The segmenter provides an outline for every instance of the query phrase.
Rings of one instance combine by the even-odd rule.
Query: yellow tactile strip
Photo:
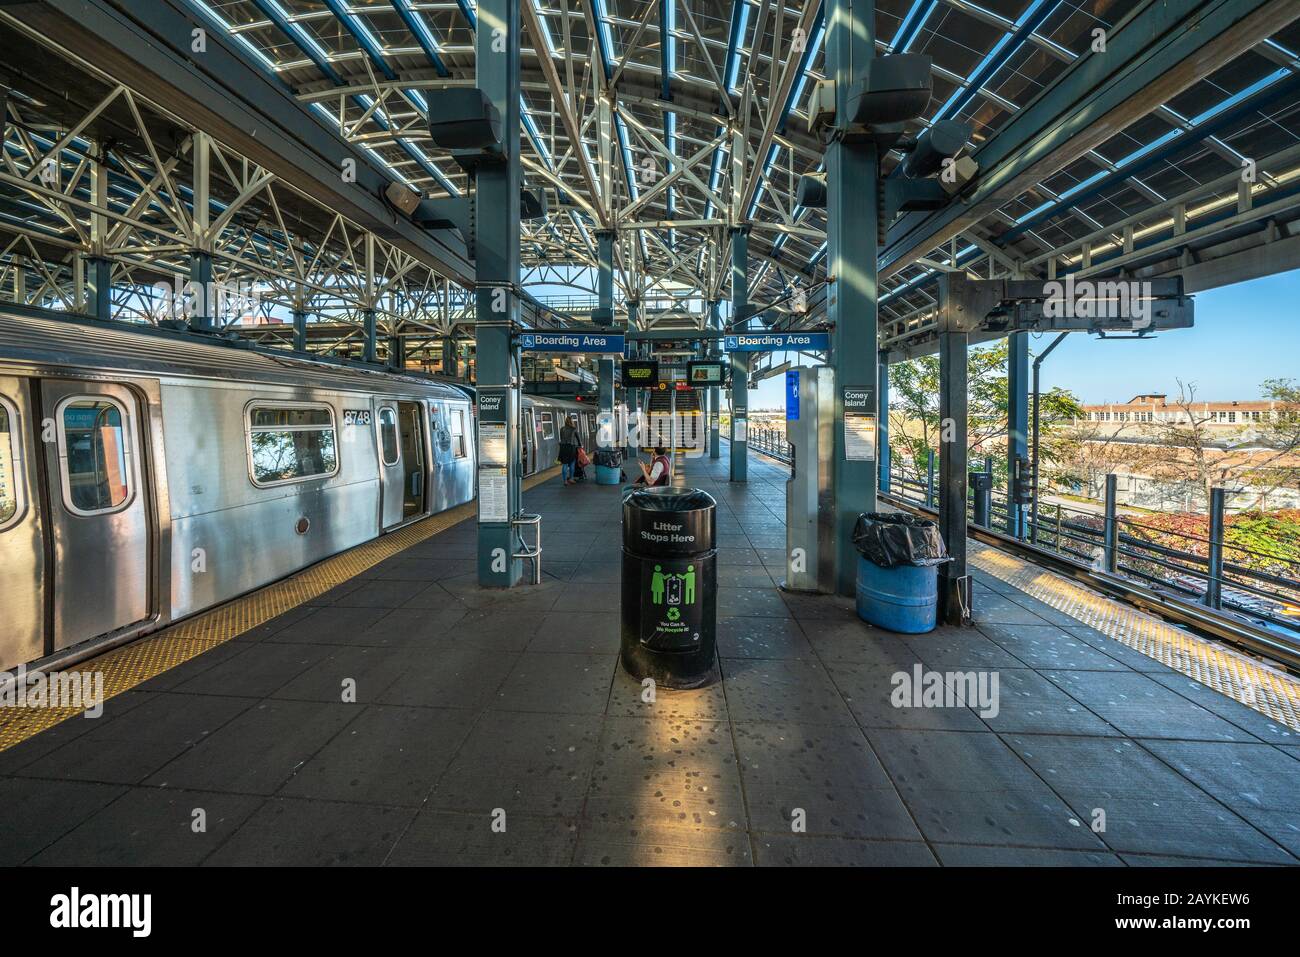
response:
[[[1300,730],[1300,681],[1234,650],[1183,631],[1154,616],[1105,597],[1059,575],[1001,551],[972,543],[970,564],[1011,585],[1038,600],[1121,643],[1289,727]]]
[[[264,623],[308,601],[402,551],[437,534],[475,514],[476,504],[468,503],[430,517],[325,560],[297,574],[72,667],[66,671],[102,674],[104,700],[123,692]],[[50,707],[0,707],[0,752],[68,718],[81,714],[81,709]],[[559,474],[558,466],[525,480],[528,489]]]

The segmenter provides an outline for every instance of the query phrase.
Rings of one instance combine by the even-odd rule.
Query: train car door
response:
[[[143,454],[144,415],[134,393],[122,384],[44,378],[41,383],[43,414],[54,422],[54,454],[46,453],[54,575],[52,608],[54,652],[147,619],[150,615],[151,549],[152,534],[147,465]]]
[[[376,416],[381,493],[381,525],[385,530],[400,524],[404,518],[405,490],[405,472],[402,459],[402,444],[400,438],[398,405],[395,401],[383,400],[378,405]]]
[[[25,380],[0,376],[0,609],[4,622],[0,630],[0,670],[6,670],[43,656],[45,652],[45,602],[46,548],[42,528],[41,482],[37,468],[36,442],[41,416],[32,414],[29,392]]]
[[[533,408],[525,408],[523,412],[523,420],[520,431],[522,443],[521,459],[524,476],[531,475],[536,469],[537,439],[536,432],[536,414]]]
[[[399,434],[403,467],[403,519],[407,520],[424,515],[427,511],[426,502],[427,479],[426,472],[426,455],[422,408],[418,402],[398,402]]]

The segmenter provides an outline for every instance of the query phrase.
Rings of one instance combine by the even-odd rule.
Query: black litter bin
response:
[[[669,689],[699,688],[716,680],[715,656],[716,636],[716,501],[698,488],[652,487],[632,490],[623,498],[623,536],[621,658],[624,668],[638,681],[648,677]]]

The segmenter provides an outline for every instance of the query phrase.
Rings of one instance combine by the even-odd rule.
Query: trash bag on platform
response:
[[[864,513],[859,516],[853,534],[853,542],[860,554],[879,567],[890,568],[906,565],[920,567],[939,565],[951,561],[935,521],[920,518],[909,513]]]
[[[623,460],[623,454],[622,449],[599,449],[594,454],[594,461],[595,465],[610,468],[621,468]]]

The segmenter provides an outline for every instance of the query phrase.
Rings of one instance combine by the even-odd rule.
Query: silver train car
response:
[[[152,631],[283,578],[301,569],[429,515],[472,501],[475,493],[475,409],[472,390],[427,378],[345,367],[304,357],[80,322],[0,315],[0,670],[32,662],[70,660]],[[594,438],[595,411],[574,402],[528,397],[520,404],[528,474],[555,464],[562,415],[575,413]]]

